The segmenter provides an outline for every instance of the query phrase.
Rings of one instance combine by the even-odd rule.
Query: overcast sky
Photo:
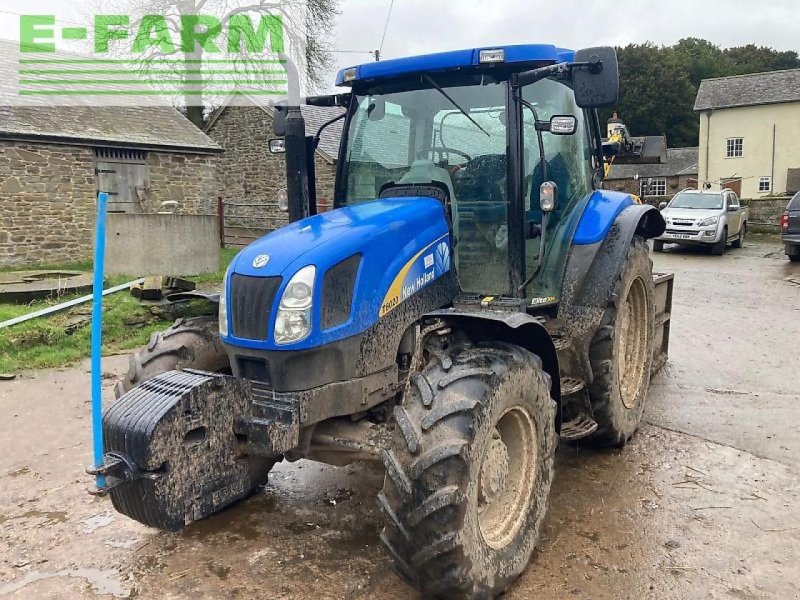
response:
[[[623,45],[648,41],[669,45],[685,37],[703,38],[723,47],[754,43],[779,49],[800,51],[800,2],[795,0],[671,0],[654,2],[650,0],[564,0],[544,2],[531,0],[395,0],[383,49],[386,58],[496,44],[549,43],[572,49],[595,45]],[[335,44],[338,50],[372,50],[378,47],[391,0],[342,0]],[[341,68],[370,60],[367,54],[336,54],[337,62]]]
[[[671,44],[685,37],[701,37],[723,47],[754,43],[779,49],[800,51],[800,0],[622,0],[563,0],[544,2],[536,0],[394,0],[382,55],[387,58],[488,45],[528,43],[551,43],[569,48],[577,48],[595,45],[623,45],[648,41],[660,44]],[[337,50],[369,51],[379,47],[391,0],[341,0],[341,10],[335,33],[334,45]],[[0,5],[0,38],[18,39],[18,13],[47,13],[56,6],[85,4],[91,0],[1,0]],[[339,68],[372,60],[369,54],[336,53],[335,57]]]

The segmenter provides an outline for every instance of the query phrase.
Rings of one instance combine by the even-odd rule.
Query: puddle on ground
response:
[[[330,492],[326,492],[322,500],[322,503],[332,506],[336,506],[337,504],[348,500],[353,497],[354,493],[352,490],[346,489],[340,489]]]
[[[291,532],[295,534],[300,534],[305,533],[310,531],[314,531],[321,528],[321,525],[310,522],[291,522],[284,525],[284,528]]]

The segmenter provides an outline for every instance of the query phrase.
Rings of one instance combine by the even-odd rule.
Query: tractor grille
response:
[[[233,274],[230,280],[230,311],[233,335],[238,338],[263,341],[267,339],[269,332],[269,322],[270,316],[277,291],[282,281],[282,277],[255,277]]]

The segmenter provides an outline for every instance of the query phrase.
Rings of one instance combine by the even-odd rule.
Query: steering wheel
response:
[[[432,146],[419,152],[431,153],[435,153],[437,152],[441,154],[448,153],[446,154],[452,153],[464,157],[468,161],[472,160],[471,156],[462,151],[441,146]]]

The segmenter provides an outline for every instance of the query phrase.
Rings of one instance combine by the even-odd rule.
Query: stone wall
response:
[[[749,207],[749,224],[752,231],[761,231],[767,233],[778,233],[780,230],[780,216],[786,209],[790,199],[789,197],[765,197],[753,199],[740,199],[741,204]]]
[[[218,155],[148,152],[150,188],[147,198],[147,212],[157,212],[162,202],[172,200],[179,201],[178,214],[217,215],[217,199],[216,162],[221,159]]]
[[[62,263],[87,259],[91,253],[96,191],[93,149],[85,147],[0,141],[0,267],[53,263]]]
[[[225,150],[217,165],[217,178],[220,196],[226,204],[226,228],[250,228],[260,233],[276,229],[287,223],[287,214],[278,210],[276,202],[278,191],[286,189],[284,154],[269,154],[268,141],[274,137],[272,117],[263,108],[250,104],[225,107],[206,133]],[[332,204],[336,168],[318,152],[315,157],[317,196],[328,200],[328,205]],[[231,204],[247,204],[256,206],[235,207]]]
[[[92,253],[96,192],[95,160],[93,147],[0,140],[0,267],[66,263],[88,260]],[[178,200],[181,204],[180,212],[194,214],[216,214],[216,181],[214,171],[215,156],[148,152],[150,186],[144,207],[146,212],[156,212],[164,200]]]

